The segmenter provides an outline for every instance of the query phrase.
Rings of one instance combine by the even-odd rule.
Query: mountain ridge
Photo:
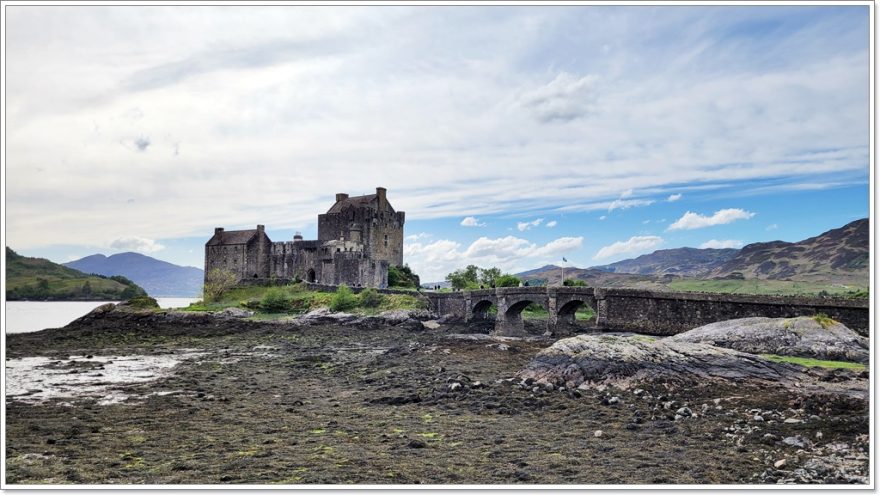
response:
[[[200,292],[204,277],[203,270],[193,267],[177,265],[142,254],[131,252],[125,252],[107,256],[103,254],[94,254],[62,265],[85,272],[108,276],[120,275],[130,279],[145,289],[150,296],[157,297],[196,297]]]

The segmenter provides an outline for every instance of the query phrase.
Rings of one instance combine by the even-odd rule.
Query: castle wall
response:
[[[234,273],[239,280],[246,278],[247,258],[247,245],[243,244],[225,245],[206,246],[205,251],[205,272],[206,278],[213,270],[217,269]]]
[[[309,280],[309,270],[315,270],[315,280],[321,280],[321,270],[322,266],[320,262],[318,241],[287,241],[285,242],[275,242],[271,243],[269,259],[270,267],[270,276],[279,279],[292,279]]]
[[[379,212],[377,220],[371,225],[369,243],[368,241],[370,257],[376,260],[383,260],[394,266],[402,266],[403,262],[403,234],[404,212],[395,212],[386,211]]]

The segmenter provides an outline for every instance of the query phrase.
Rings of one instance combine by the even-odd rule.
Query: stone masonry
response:
[[[403,229],[406,213],[394,209],[388,201],[385,188],[378,187],[375,194],[351,197],[344,193],[337,194],[335,202],[327,212],[318,216],[318,240],[305,240],[298,234],[290,241],[272,242],[267,235],[262,224],[251,230],[227,231],[218,227],[205,247],[205,273],[206,279],[214,269],[219,269],[233,273],[240,284],[265,282],[271,280],[291,280],[298,279],[313,283],[332,285],[344,284],[353,287],[387,287],[387,276],[389,265],[399,266],[403,264]]]

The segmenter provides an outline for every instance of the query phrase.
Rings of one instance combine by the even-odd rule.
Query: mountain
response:
[[[111,277],[92,275],[54,263],[46,259],[21,256],[6,246],[6,300],[121,300],[144,294],[145,291],[130,280],[121,276]]]
[[[796,243],[777,241],[750,244],[744,247],[733,257],[720,265],[712,271],[711,276],[723,278],[741,275],[746,278],[755,279],[817,281],[824,281],[836,283],[862,283],[866,286],[869,278],[869,220],[865,218],[850,223],[840,228],[830,230],[819,235]]]
[[[558,285],[563,275],[567,279],[581,280],[593,287],[626,287],[650,290],[662,290],[666,288],[660,276],[619,273],[611,272],[595,268],[580,268],[568,267],[564,268],[564,274],[562,268],[554,265],[547,265],[541,268],[515,274],[520,279],[532,285]]]
[[[201,269],[176,265],[137,253],[127,252],[108,256],[97,254],[64,264],[64,266],[76,269],[83,272],[104,275],[120,275],[125,276],[144,288],[151,297],[195,297],[201,291],[205,273]]]
[[[631,259],[621,261],[607,265],[594,267],[599,270],[615,273],[620,273],[650,275],[662,275],[671,274],[688,277],[700,277],[708,274],[737,255],[739,249],[701,249],[685,247],[683,248],[660,250]]]

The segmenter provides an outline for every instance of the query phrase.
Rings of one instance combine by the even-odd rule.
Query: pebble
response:
[[[802,423],[803,421],[799,419],[795,418],[786,418],[784,421],[784,423],[791,424]]]
[[[774,468],[778,469],[786,466],[787,462],[787,460],[786,459],[782,459],[777,461],[774,463]]]
[[[602,436],[603,435],[603,431],[601,430],[596,430],[593,434],[594,437],[598,438]]]
[[[676,414],[681,416],[684,417],[692,416],[693,414],[692,410],[690,408],[686,407],[680,407],[676,412]]]
[[[461,383],[457,382],[453,382],[448,385],[448,387],[450,391],[454,391],[462,387]]]
[[[753,418],[754,421],[759,422],[763,422],[764,420],[764,418],[763,417],[759,415],[755,415]]]
[[[619,397],[615,396],[613,397],[611,397],[608,401],[609,404],[616,404],[620,402],[620,401]]]
[[[819,431],[817,431],[815,435],[816,438],[819,439],[823,438],[823,432]]]

